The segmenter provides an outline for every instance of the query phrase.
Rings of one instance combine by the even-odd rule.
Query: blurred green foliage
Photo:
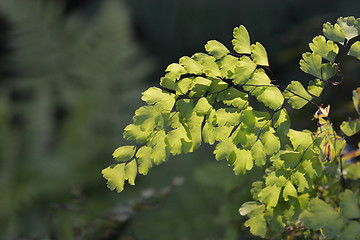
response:
[[[253,40],[263,42],[268,51],[272,68],[281,80],[290,81],[288,73],[298,68],[298,61],[307,44],[324,20],[329,21],[341,15],[356,15],[358,0],[336,1],[315,1],[309,0],[244,2],[232,0],[219,1],[211,0],[183,1],[139,0],[135,1],[99,0],[85,0],[79,9],[65,13],[65,2],[52,0],[0,0],[0,16],[7,27],[0,38],[8,50],[0,55],[0,190],[0,231],[2,239],[237,239],[252,238],[242,224],[246,219],[237,214],[238,206],[250,198],[249,184],[259,177],[258,172],[236,177],[230,168],[219,162],[214,162],[212,149],[202,146],[196,153],[177,158],[151,171],[145,180],[138,178],[135,189],[130,187],[124,193],[118,194],[108,191],[100,171],[110,163],[112,151],[121,143],[122,128],[129,123],[134,111],[140,104],[140,93],[159,79],[167,65],[182,56],[201,51],[205,42],[213,38],[230,45],[229,33],[236,26],[244,23],[250,31]],[[175,175],[186,179],[181,186],[172,182]],[[279,66],[284,63],[288,64],[285,70]]]

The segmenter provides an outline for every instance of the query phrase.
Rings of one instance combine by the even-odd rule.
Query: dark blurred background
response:
[[[168,162],[153,168],[147,176],[138,176],[135,187],[127,185],[121,194],[109,191],[100,171],[112,163],[111,152],[122,143],[122,130],[131,120],[133,113],[141,104],[141,92],[151,85],[157,85],[167,65],[178,60],[182,56],[204,51],[203,45],[209,40],[217,39],[231,49],[232,29],[242,24],[248,28],[252,42],[261,42],[267,50],[271,68],[280,85],[285,85],[292,80],[309,81],[310,77],[300,71],[298,65],[302,53],[308,51],[308,44],[314,36],[321,34],[323,22],[334,22],[338,17],[352,15],[360,18],[360,2],[356,0],[273,0],[241,1],[231,0],[127,0],[0,0],[0,235],[0,239],[137,239],[141,240],[196,239],[254,239],[242,225],[246,219],[237,214],[240,205],[251,198],[250,185],[262,175],[256,169],[243,176],[235,176],[225,162],[215,162],[211,147],[203,146],[195,153],[171,158]],[[342,69],[347,75],[348,87],[330,89],[324,101],[336,105],[343,95],[346,102],[334,118],[340,120],[351,107],[351,91],[357,84],[359,63],[349,59]],[[298,114],[293,127],[301,128],[311,121],[311,115],[317,110],[310,106],[304,110],[311,113],[303,117]]]

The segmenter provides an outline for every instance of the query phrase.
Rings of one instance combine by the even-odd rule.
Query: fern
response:
[[[207,53],[198,53],[180,58],[178,63],[173,63],[168,66],[164,77],[160,78],[160,87],[151,87],[143,93],[142,100],[147,104],[135,111],[134,122],[125,128],[124,138],[133,141],[133,144],[117,148],[113,155],[117,163],[103,170],[102,174],[111,190],[123,191],[125,182],[134,185],[138,173],[146,175],[153,166],[167,161],[169,156],[195,151],[203,142],[215,146],[214,154],[216,160],[226,160],[236,174],[244,174],[255,166],[265,168],[263,180],[252,184],[253,201],[243,203],[239,210],[240,214],[249,217],[245,224],[253,235],[264,237],[271,231],[280,232],[290,229],[290,234],[303,234],[304,238],[310,234],[310,230],[329,239],[356,239],[360,233],[360,211],[358,189],[359,168],[352,162],[345,162],[346,155],[344,151],[346,144],[345,138],[338,135],[330,118],[330,106],[324,107],[320,98],[326,85],[339,85],[343,77],[339,67],[344,56],[348,55],[360,59],[360,42],[356,40],[360,30],[360,20],[353,17],[338,18],[336,24],[327,23],[323,25],[324,36],[316,36],[309,45],[311,51],[304,53],[300,62],[300,69],[314,78],[304,85],[298,81],[293,81],[283,90],[269,75],[269,64],[265,48],[259,43],[251,44],[248,32],[244,26],[235,28],[233,34],[233,52],[216,40],[208,41],[205,47]],[[290,117],[286,109],[286,103],[294,109],[300,109],[310,103],[318,109],[314,115],[318,125],[317,131],[290,129]],[[360,131],[359,119],[342,123],[340,127],[345,136],[350,136]],[[355,108],[359,113],[359,90],[354,90],[353,99]],[[355,169],[351,176],[343,169]]]

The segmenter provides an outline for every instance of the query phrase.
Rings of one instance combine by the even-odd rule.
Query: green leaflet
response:
[[[210,42],[209,40],[205,46],[206,51],[211,55],[215,57],[216,59],[220,59],[227,55],[229,52],[229,50],[221,43],[215,40],[211,40]]]
[[[259,195],[258,193],[259,201],[265,204],[267,208],[275,207],[278,203],[281,187],[279,187],[275,185],[267,187],[266,187],[260,191]]]
[[[333,25],[331,23],[327,22],[328,23],[323,24],[323,32],[326,38],[327,38],[335,42],[339,42],[343,43],[345,40],[345,34],[343,29],[337,23]]]
[[[201,64],[189,57],[185,56],[179,59],[179,63],[184,67],[187,72],[187,73],[194,74],[202,74],[202,68]]]
[[[230,78],[228,79],[232,78],[235,72],[235,69],[239,60],[238,58],[230,55],[227,55],[217,62],[220,68],[221,77]]]
[[[189,95],[191,98],[196,97],[200,97],[205,95],[209,88],[212,82],[212,81],[206,78],[202,77],[196,77],[193,82],[193,87],[190,92]]]
[[[180,126],[180,127],[171,131],[167,133],[166,137],[169,148],[172,155],[180,154],[183,152],[189,152],[190,149],[192,145],[191,141],[188,137],[188,133],[183,126]]]
[[[156,131],[155,135],[150,143],[152,148],[151,154],[151,158],[152,158],[154,163],[157,165],[167,160],[169,154],[168,152],[169,150],[166,145],[165,141],[166,137],[165,132],[164,130],[161,130],[157,132]]]
[[[247,227],[250,227],[250,231],[253,235],[262,237],[263,238],[265,237],[266,233],[266,223],[265,219],[264,214],[260,214],[251,217],[243,224]]]
[[[247,169],[248,170],[251,170],[253,167],[253,161],[251,151],[247,150],[245,150],[235,149],[232,153],[230,157],[230,162],[234,162],[234,165],[233,163],[234,168],[233,168],[236,175],[240,174],[240,172],[245,173]]]
[[[210,104],[208,99],[204,97],[201,97],[197,102],[193,110],[197,115],[202,116],[203,116],[208,113],[211,108],[212,110],[212,105]]]
[[[360,28],[360,19],[355,19],[355,17],[351,16],[349,17],[341,17],[337,20],[337,24],[343,29],[345,36],[345,38],[349,40],[357,36],[359,36]]]
[[[227,105],[236,107],[242,109],[240,108],[244,108],[247,105],[248,101],[248,94],[245,93],[238,90],[234,88],[230,88],[226,90],[219,93],[217,96],[216,100],[218,101],[222,101]]]
[[[300,214],[300,219],[308,229],[309,228],[316,230],[320,230],[319,229],[329,225],[337,220],[340,216],[336,210],[334,209],[329,205],[323,201],[317,198],[313,198],[309,203],[307,210],[303,211],[301,215]]]
[[[321,73],[322,79],[324,81],[328,80],[337,74],[336,68],[335,68],[333,64],[329,62],[329,63],[322,64],[321,69],[322,75]]]
[[[262,143],[259,139],[252,147],[251,149],[251,153],[254,160],[256,166],[263,166],[266,162],[266,155],[263,144]]]
[[[266,154],[271,155],[272,155],[280,150],[280,141],[278,137],[274,134],[274,130],[269,130],[264,133],[261,138],[263,143]]]
[[[153,161],[151,157],[151,154],[152,148],[147,146],[143,146],[137,151],[136,156],[138,163],[138,170],[140,174],[147,175],[147,174],[149,170],[153,165]]]
[[[251,77],[243,87],[246,91],[248,91],[253,95],[257,96],[260,95],[262,89],[264,89],[270,85],[271,81],[269,77],[268,77],[263,69],[257,69],[252,75]],[[257,89],[255,88],[259,88],[258,89],[257,91],[253,91]]]
[[[283,193],[283,197],[285,201],[288,201],[289,200],[289,196],[295,197],[296,199],[297,195],[298,197],[297,192],[294,186],[291,182],[292,181],[287,181],[284,188]]]
[[[112,190],[116,189],[117,192],[119,192],[123,191],[125,182],[125,163],[121,163],[123,164],[118,164],[111,166],[108,167],[102,170],[102,174],[105,179],[107,179],[107,186]]]
[[[317,78],[321,78],[321,67],[322,61],[321,56],[318,55],[314,53],[311,53],[307,52],[302,55],[303,59],[300,60],[300,69],[306,73],[310,74]]]
[[[273,186],[284,187],[287,181],[287,177],[289,177],[285,175],[279,171],[278,171],[270,173],[266,178],[265,181],[266,186]]]
[[[216,160],[219,160],[228,159],[231,153],[236,149],[237,149],[236,147],[231,140],[232,139],[227,139],[223,141],[222,141],[217,144],[215,149],[214,152]]]
[[[360,116],[360,88],[355,89],[357,90],[353,90],[352,95],[353,104],[355,109]]]
[[[275,112],[273,116],[273,125],[277,132],[281,133],[286,134],[289,132],[290,124],[290,119],[288,114],[285,108],[283,108],[278,111]]]
[[[150,135],[152,133],[149,131],[143,131],[140,126],[135,125],[133,124],[129,124],[129,125],[125,127],[123,136],[125,137],[123,138],[130,140],[134,140],[139,143],[145,143]]]
[[[134,156],[136,148],[135,146],[121,146],[114,151],[113,156],[114,157],[116,161],[120,162],[124,162],[129,160]]]
[[[131,185],[135,185],[135,180],[137,173],[137,163],[135,159],[133,159],[133,160],[127,163],[126,163],[124,171],[124,176],[127,181],[128,179],[128,183]]]
[[[309,184],[303,173],[302,173],[298,171],[296,172],[294,172],[291,177],[291,180],[297,187],[298,185],[297,189],[299,193],[301,193],[310,188]]]
[[[360,130],[360,126],[359,119],[354,119],[356,120],[349,119],[348,121],[344,121],[340,126],[341,131],[346,135],[349,137],[359,132]]]
[[[239,110],[238,109],[230,108],[222,108],[218,110],[217,109],[216,114],[217,124],[220,126],[234,126],[238,124],[239,124],[241,118],[241,114]]]
[[[350,221],[344,228],[344,229],[339,235],[338,239],[345,240],[349,240],[358,239],[360,234],[360,223],[355,221]]]
[[[260,94],[257,97],[258,101],[262,102],[268,107],[271,109],[276,110],[280,109],[282,107],[284,100],[284,98],[280,90],[275,86],[268,86],[270,87],[266,87],[264,91]]]
[[[321,95],[322,91],[324,88],[324,82],[319,79],[315,79],[310,81],[308,87],[307,86],[307,91],[311,94],[316,97],[319,97]]]
[[[203,67],[203,72],[206,76],[215,78],[221,75],[221,73],[219,67],[215,61],[217,60],[213,57],[206,55],[205,55],[201,57],[199,61]]]
[[[192,88],[193,84],[193,78],[187,77],[179,80],[176,84],[176,94],[178,95],[185,94]]]
[[[354,57],[360,60],[360,41],[356,41],[356,42],[352,44],[349,50],[349,54],[348,52],[349,55]]]
[[[298,131],[291,129],[290,129],[288,134],[287,135],[290,139],[294,148],[294,150],[301,151],[303,151],[309,148],[313,143],[312,133],[311,132],[303,131]]]
[[[235,28],[233,32],[233,36],[234,38],[232,41],[233,46],[235,51],[241,54],[249,54],[251,53],[250,42],[250,38],[247,30],[246,29],[243,25],[240,26]]]
[[[324,36],[318,36],[314,38],[312,43],[309,44],[310,49],[316,54],[327,60],[331,62],[334,62],[335,58],[339,51],[339,48],[333,41],[329,40],[327,42]]]
[[[312,96],[308,93],[300,82],[296,81],[292,81],[291,84],[289,84],[284,92],[284,95],[290,105],[295,109],[299,109],[306,105],[308,102],[312,100]]]
[[[235,84],[245,84],[249,79],[252,74],[255,70],[256,69],[256,65],[249,57],[245,56],[242,56],[235,69],[234,77],[233,82]]]
[[[151,87],[143,93],[142,100],[146,102],[146,103],[150,105],[154,105],[157,110],[160,111],[170,111],[174,105],[175,103],[175,95],[164,91],[160,89],[155,87]]]
[[[359,219],[360,217],[360,208],[359,197],[355,195],[355,193],[347,189],[346,189],[340,196],[341,201],[340,204],[341,215],[347,218],[352,219]]]
[[[255,64],[262,66],[269,66],[267,54],[265,48],[258,42],[255,43],[257,44],[252,44],[251,47],[251,52],[252,52],[251,56]]]
[[[239,213],[244,216],[246,215],[250,216],[249,217],[258,215],[264,213],[265,207],[259,203],[257,202],[252,201],[250,202],[246,202],[243,204],[242,205],[240,209],[239,208]]]

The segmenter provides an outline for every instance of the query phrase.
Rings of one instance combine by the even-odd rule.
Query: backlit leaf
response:
[[[149,89],[144,92],[143,93],[142,100],[149,104],[150,105],[155,105],[155,108],[160,111],[170,111],[175,103],[175,95],[164,91],[158,88],[154,87],[150,87]]]
[[[312,134],[310,132],[304,131],[298,131],[291,129],[290,129],[288,134],[286,135],[289,137],[292,144],[295,150],[299,151],[303,150],[303,151],[313,144]]]
[[[125,139],[132,140],[136,140],[136,142],[141,143],[145,143],[151,133],[152,132],[142,130],[140,126],[132,124],[130,124],[125,127],[123,136],[124,136]]]
[[[129,160],[134,156],[136,148],[135,146],[122,146],[118,148],[113,152],[113,157],[114,157],[116,161],[120,162],[124,162]]]
[[[342,17],[338,18],[337,23],[343,30],[345,34],[345,38],[349,40],[359,35],[360,29],[360,21],[359,19],[355,19],[355,17],[351,16],[349,17]]]
[[[360,88],[355,89],[357,90],[353,90],[352,95],[353,104],[355,109],[360,116]]]
[[[221,43],[215,40],[209,40],[205,46],[206,51],[211,55],[215,57],[217,59],[219,59],[225,56],[229,53],[229,50]]]
[[[294,172],[291,177],[292,182],[298,187],[297,189],[299,193],[304,192],[305,190],[310,188],[308,183],[303,173],[296,171],[298,172]]]
[[[325,85],[324,86],[324,82],[319,79],[314,79],[316,80],[311,80],[309,83],[308,87],[307,88],[308,92],[314,96],[319,97],[321,95],[322,91],[323,90]]]
[[[287,87],[285,91],[284,90],[284,95],[290,105],[295,109],[299,109],[306,105],[308,102],[312,100],[312,96],[308,93],[300,82],[296,81],[292,81]]]
[[[279,197],[281,189],[282,188],[275,185],[272,186],[269,186],[262,189],[258,196],[259,197],[259,201],[265,204],[267,208],[274,207],[278,204]]]
[[[183,126],[180,127],[171,131],[167,133],[166,137],[168,145],[170,149],[170,151],[173,155],[180,154],[182,151],[183,145],[185,145],[187,144],[191,146],[191,142],[188,137],[187,134],[187,132]]]
[[[305,52],[302,56],[303,59],[300,60],[300,69],[306,73],[310,74],[317,78],[321,78],[321,67],[322,61],[321,56],[318,55],[314,53],[312,53],[307,52],[306,54]]]
[[[138,159],[138,170],[140,174],[146,175],[151,167],[153,166],[153,162],[151,158],[151,152],[152,148],[147,146],[143,146],[137,151],[136,156]]]
[[[135,159],[131,161],[127,163],[126,163],[124,171],[125,179],[129,181],[127,182],[131,185],[135,185],[135,180],[137,173],[137,163]]]
[[[334,62],[335,58],[339,51],[339,48],[333,41],[329,40],[327,42],[324,36],[318,36],[313,39],[312,43],[309,44],[310,49],[316,54],[331,62]]]
[[[333,25],[331,23],[327,22],[328,23],[323,24],[323,32],[326,38],[327,38],[335,42],[339,42],[343,43],[345,40],[345,34],[343,30],[337,23]]]
[[[262,92],[257,92],[258,94],[255,94],[257,93],[253,91],[257,88],[263,89],[263,87],[267,87],[270,85],[271,81],[269,77],[268,77],[263,69],[257,69],[253,74],[251,77],[244,86],[243,86],[245,90],[251,92],[251,94],[256,96],[261,93]]]
[[[281,92],[278,88],[274,86],[269,86],[271,87],[266,87],[266,88],[261,94],[257,96],[257,99],[261,102],[262,102],[271,109],[276,110],[278,110],[282,105],[284,101],[284,98]]]
[[[278,111],[275,112],[273,116],[273,125],[277,131],[278,132],[285,134],[286,134],[289,132],[290,124],[290,119],[288,114],[285,108],[283,108]]]
[[[203,97],[199,99],[196,104],[193,110],[195,110],[193,111],[197,113],[195,114],[202,116],[206,114],[212,107],[213,106],[209,103],[207,98]]]
[[[110,166],[102,170],[102,174],[105,179],[107,179],[107,184],[108,188],[112,190],[116,189],[117,192],[119,192],[123,191],[125,182],[125,163],[121,163],[123,164],[117,164],[113,166]]]
[[[288,196],[297,197],[297,192],[294,186],[291,182],[292,181],[287,181],[284,188],[283,193],[283,197],[285,201],[288,201],[289,200]]]
[[[233,82],[235,83],[233,84],[245,84],[249,79],[252,74],[255,70],[256,68],[256,64],[248,57],[246,56],[242,56],[235,69],[234,78]]]
[[[280,141],[278,137],[276,135],[275,137],[274,131],[266,131],[262,136],[262,144],[263,142],[265,152],[269,155],[272,155],[280,150]]]
[[[351,45],[350,49],[348,54],[351,56],[355,57],[360,60],[360,41],[357,41]]]
[[[356,120],[349,119],[348,121],[344,121],[340,126],[341,131],[349,137],[359,132],[360,130],[360,126],[359,119],[354,119]]]
[[[244,224],[246,227],[250,227],[250,231],[253,235],[262,237],[263,238],[265,237],[266,233],[266,223],[265,219],[264,214],[261,214],[253,216],[251,218],[247,220]]]
[[[222,141],[217,144],[215,149],[214,152],[216,160],[220,160],[229,158],[230,154],[236,149],[236,147],[231,140],[232,139],[228,139],[223,141]]]
[[[261,141],[259,140],[252,146],[251,151],[256,166],[263,166],[266,162],[266,154],[264,150],[264,147]]]
[[[273,185],[280,187],[284,187],[287,181],[287,180],[283,174],[279,171],[275,171],[277,172],[273,172],[268,175],[265,180],[266,186],[275,186]]]
[[[152,148],[151,154],[151,158],[152,158],[154,163],[157,165],[167,160],[168,156],[168,150],[166,146],[165,139],[166,137],[164,129],[156,133],[151,142]]]
[[[211,82],[212,81],[203,77],[196,77],[194,80],[193,85],[194,83],[193,87],[190,92],[189,95],[191,98],[196,97],[200,97],[205,95],[205,94],[208,90],[210,86]]]
[[[250,44],[250,40],[248,32],[244,26],[242,25],[240,26],[235,28],[233,32],[233,36],[234,38],[232,41],[233,46],[235,51],[241,54],[250,54],[251,52]]]
[[[222,58],[219,62],[220,69],[221,75],[222,77],[231,78],[232,78],[234,73],[235,73],[235,69],[239,60],[238,58],[230,55],[226,55],[226,56]]]
[[[202,67],[200,63],[189,57],[185,56],[179,59],[179,63],[185,68],[188,73],[193,74],[202,74]]]
[[[248,215],[246,216],[252,217],[250,216],[255,216],[263,213],[265,209],[264,205],[261,204],[257,202],[253,202],[253,201],[251,202],[246,202],[243,204],[242,205],[240,209],[239,208],[239,213],[243,216]]]
[[[322,64],[321,70],[322,74],[321,73],[322,79],[323,80],[325,81],[331,78],[337,74],[337,71],[333,64],[329,62],[329,63]]]
[[[256,44],[252,44],[251,47],[251,52],[252,52],[251,56],[255,64],[263,66],[269,66],[267,54],[265,49],[258,41]]]
[[[253,167],[253,161],[251,153],[251,151],[247,150],[245,150],[235,149],[233,153],[232,154],[231,158],[233,158],[234,164],[234,168],[233,168],[236,175],[240,174],[241,171],[243,174],[247,171],[245,170],[251,170]]]
[[[203,67],[202,70],[205,75],[209,77],[217,77],[221,76],[221,73],[218,65],[215,61],[217,60],[215,58],[210,56],[205,56],[207,57],[203,57],[200,62]]]
[[[238,90],[234,88],[230,88],[226,90],[221,92],[217,95],[217,101],[223,101],[225,104],[230,106],[231,105],[235,107],[242,108],[246,106],[248,102],[248,94],[245,93]]]

